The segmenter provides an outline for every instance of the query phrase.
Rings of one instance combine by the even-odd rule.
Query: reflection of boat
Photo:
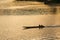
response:
[[[25,29],[37,28],[41,29],[44,28],[51,28],[60,27],[60,25],[52,26],[46,26],[40,25],[38,26],[24,26]]]

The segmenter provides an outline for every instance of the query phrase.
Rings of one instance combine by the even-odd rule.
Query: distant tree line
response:
[[[55,3],[60,3],[60,0],[15,0],[18,1],[35,1],[44,2]]]
[[[18,1],[41,1],[41,2],[45,0],[15,0]]]

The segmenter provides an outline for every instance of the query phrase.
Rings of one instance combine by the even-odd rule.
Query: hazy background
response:
[[[49,25],[47,26],[52,25],[60,25],[60,16],[59,12],[60,14],[60,9],[58,7],[60,6],[58,6],[56,12],[57,14],[50,15],[52,14],[44,15],[39,15],[41,14],[37,15],[3,15],[5,14],[1,15],[0,16],[0,40],[60,40],[60,28],[51,28],[37,29],[39,28],[35,29],[32,29],[24,30],[24,27],[22,26],[35,26],[41,24],[46,26]],[[48,8],[49,6],[42,4],[44,5],[39,6],[42,7],[43,6]],[[10,6],[12,7],[6,7],[8,8],[12,8],[13,7],[14,9],[14,6]],[[32,5],[33,9],[35,7],[35,8],[38,6],[33,6]],[[28,8],[32,7],[31,6],[29,7]],[[16,6],[15,5],[15,7],[16,7]],[[22,12],[23,12],[23,11],[22,10]],[[13,13],[12,12],[12,14],[13,14]]]

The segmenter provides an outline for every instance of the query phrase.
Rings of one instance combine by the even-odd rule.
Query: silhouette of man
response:
[[[44,28],[46,26],[40,25],[39,24],[39,29],[42,28]]]

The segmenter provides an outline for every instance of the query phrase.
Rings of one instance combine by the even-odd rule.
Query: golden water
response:
[[[11,16],[5,15],[1,16],[0,17],[0,40],[60,40],[58,39],[60,38],[56,38],[60,36],[60,28],[52,28],[38,29],[39,28],[35,29],[30,29],[24,30],[24,27],[22,26],[31,26],[32,25],[33,26],[41,24],[44,25],[57,25],[55,24],[59,25],[60,23],[59,19],[60,20],[59,16],[60,18],[59,14],[58,16],[56,15],[24,15],[20,16],[22,15],[19,16],[15,15],[17,16],[9,15]],[[49,39],[50,37],[51,39]],[[55,17],[56,17],[56,18],[55,19]],[[52,37],[53,38],[51,38],[51,37]],[[44,39],[44,38],[45,38],[46,39]]]

